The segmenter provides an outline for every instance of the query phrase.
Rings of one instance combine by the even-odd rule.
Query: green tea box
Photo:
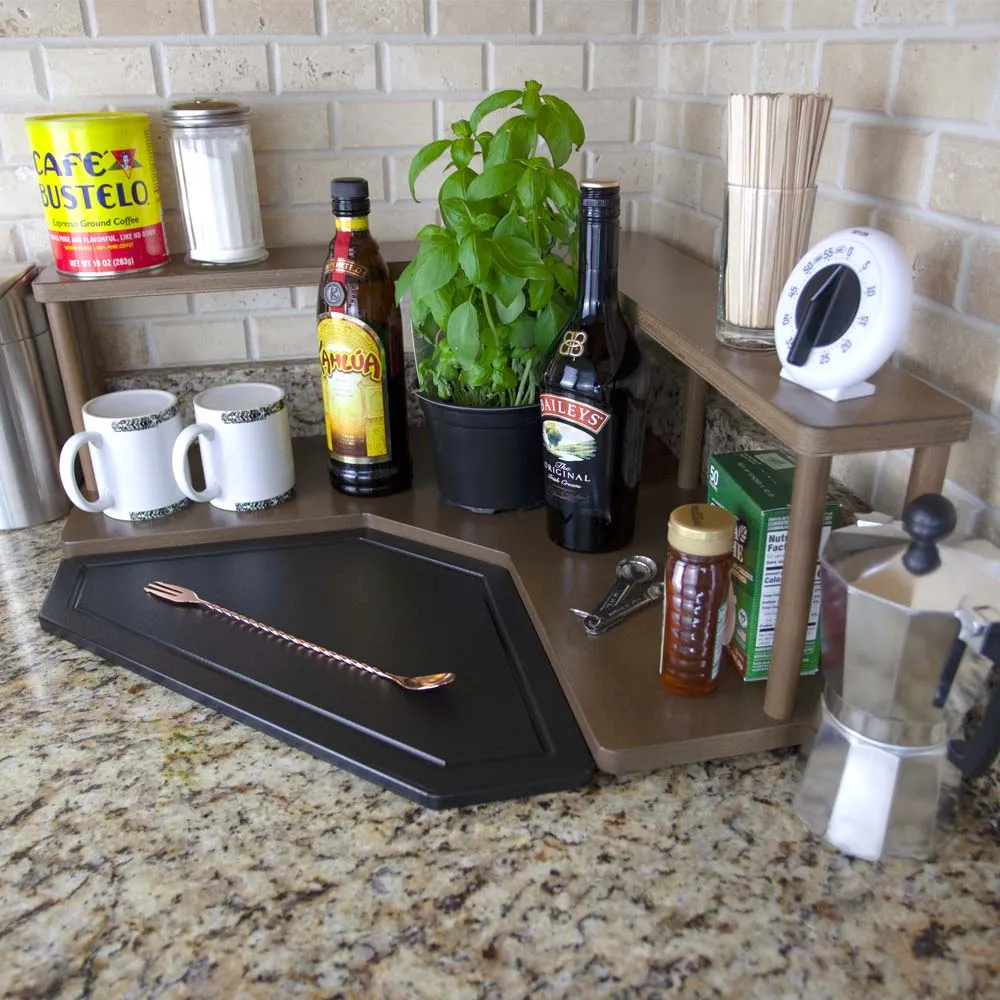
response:
[[[708,503],[723,507],[737,518],[730,596],[735,612],[727,649],[745,681],[766,679],[769,670],[776,624],[795,464],[789,454],[779,451],[716,454],[710,458],[708,477]],[[818,672],[820,658],[819,623],[820,594],[819,569],[817,565],[801,669],[803,675]],[[823,544],[833,526],[838,504],[832,499],[827,500],[822,537]]]

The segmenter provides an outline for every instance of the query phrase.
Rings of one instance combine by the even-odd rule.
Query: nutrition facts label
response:
[[[783,564],[787,538],[787,518],[780,518],[771,523],[765,542],[765,555],[757,633],[754,646],[758,650],[769,650],[773,644],[777,616]],[[819,566],[817,565],[814,581],[806,637],[806,642],[816,640],[820,606]],[[823,526],[820,545],[821,551],[831,530],[830,526]]]

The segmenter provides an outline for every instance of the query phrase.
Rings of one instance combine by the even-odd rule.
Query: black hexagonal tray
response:
[[[592,778],[594,763],[510,574],[500,566],[375,530],[361,529],[67,559],[62,562],[39,617],[43,628],[164,685],[424,805],[436,808],[497,800],[580,786]],[[244,627],[208,611],[168,604],[143,593],[144,584],[159,579],[193,588],[204,598],[290,633],[396,673],[412,675],[451,670],[458,676],[451,686],[427,692],[411,692]]]

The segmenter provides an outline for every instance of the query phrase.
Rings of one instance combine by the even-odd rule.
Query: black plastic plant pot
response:
[[[544,498],[542,470],[543,464],[540,406],[536,403],[528,406],[488,408],[467,407],[436,401],[417,393],[431,440],[437,482],[443,497],[450,504],[479,513],[532,508],[541,504]]]

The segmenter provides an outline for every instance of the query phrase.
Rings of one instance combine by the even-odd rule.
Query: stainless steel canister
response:
[[[21,528],[57,519],[68,514],[69,502],[61,486],[58,470],[60,448],[70,433],[71,427],[52,342],[43,311],[31,295],[31,284],[38,270],[31,266],[7,278],[0,278],[0,530]]]

